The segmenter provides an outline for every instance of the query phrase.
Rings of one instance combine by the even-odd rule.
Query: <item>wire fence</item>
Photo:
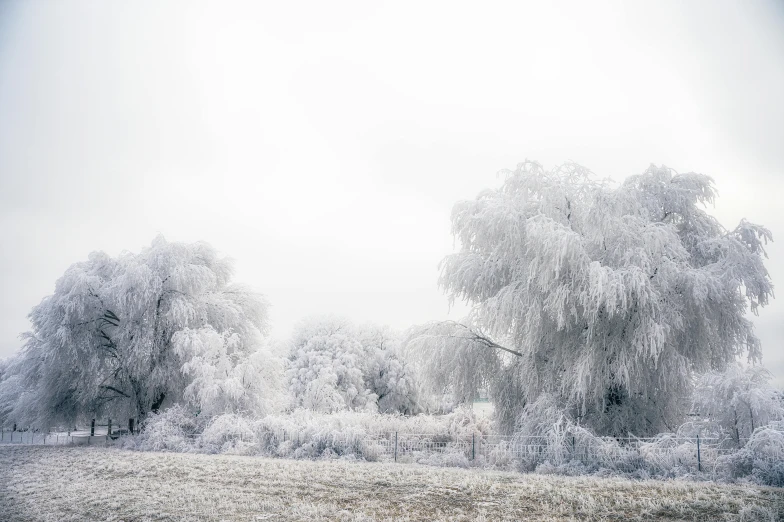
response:
[[[464,457],[469,461],[477,461],[481,464],[492,464],[507,461],[526,463],[532,466],[548,461],[554,464],[574,461],[587,465],[597,463],[624,471],[635,471],[644,463],[665,469],[669,469],[676,465],[700,471],[714,466],[720,456],[732,453],[734,449],[723,439],[694,437],[690,438],[654,439],[630,438],[626,439],[596,438],[589,441],[581,441],[573,437],[566,437],[556,440],[546,437],[528,436],[506,437],[475,434],[469,437],[448,437],[396,432],[355,437],[335,435],[322,443],[339,453],[356,453],[379,460],[405,461],[410,456],[419,457],[431,454],[450,454]],[[308,438],[295,433],[287,435],[296,447],[308,444]]]
[[[0,429],[0,443],[34,445],[83,445],[107,444],[120,433],[126,434],[128,430],[113,430],[111,424],[93,424],[89,428],[75,428],[71,429],[59,428],[52,430],[43,431],[36,429]]]
[[[643,467],[665,469],[677,467],[699,471],[709,470],[717,464],[719,457],[733,453],[736,449],[730,439],[700,437],[630,438],[593,437],[581,440],[568,435],[558,438],[539,436],[505,436],[478,434],[467,436],[436,434],[391,432],[383,433],[359,433],[304,431],[289,431],[280,429],[253,433],[241,432],[226,434],[222,443],[237,441],[267,449],[266,453],[297,458],[323,457],[325,450],[337,456],[354,455],[371,460],[402,462],[418,461],[429,456],[451,456],[465,459],[471,465],[495,465],[507,462],[516,462],[530,468],[545,462],[554,464],[576,462],[589,466],[595,464],[623,471],[630,472]],[[194,434],[192,438],[196,440],[200,435]],[[774,457],[784,459],[784,454]]]
[[[647,438],[599,438],[581,439],[567,435],[558,438],[529,436],[508,437],[492,435],[475,434],[468,436],[392,432],[384,433],[348,432],[289,431],[280,430],[226,433],[219,442],[233,444],[238,442],[257,449],[259,454],[299,458],[352,455],[374,461],[406,462],[419,461],[427,457],[453,458],[469,465],[490,466],[511,462],[530,468],[542,463],[560,464],[577,462],[587,466],[596,464],[627,472],[643,468],[671,469],[675,467],[696,471],[709,471],[715,467],[720,457],[738,450],[726,439],[694,437]],[[109,433],[110,425],[96,425],[87,429],[64,431],[0,431],[0,443],[46,445],[109,445],[119,434]],[[184,437],[194,446],[209,444],[201,439],[201,434],[191,434]],[[784,454],[771,457],[784,460]],[[122,435],[128,434],[128,430],[121,430]]]

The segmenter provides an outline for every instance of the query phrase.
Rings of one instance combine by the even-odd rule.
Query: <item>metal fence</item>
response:
[[[233,439],[249,444],[256,444],[268,448],[280,448],[282,443],[289,443],[283,451],[277,450],[277,455],[300,457],[319,456],[327,449],[338,455],[354,454],[372,460],[409,461],[432,455],[448,454],[465,458],[469,465],[496,465],[512,461],[532,467],[547,461],[553,464],[578,462],[588,466],[595,464],[623,471],[633,471],[642,467],[665,469],[676,467],[704,471],[715,466],[720,456],[732,453],[735,449],[729,439],[696,437],[642,438],[590,438],[581,440],[567,435],[557,440],[542,436],[517,436],[511,437],[475,434],[463,437],[441,434],[403,433],[399,432],[346,434],[303,431],[270,430],[262,433],[228,435],[226,441]]]
[[[386,457],[396,461],[405,459],[407,455],[440,454],[449,453],[464,456],[470,461],[479,461],[484,464],[500,463],[504,461],[515,461],[533,466],[548,461],[555,464],[575,461],[587,465],[597,463],[624,471],[632,471],[644,465],[670,469],[675,465],[700,471],[715,465],[718,457],[734,451],[725,440],[699,437],[674,439],[595,439],[581,441],[574,437],[565,437],[560,440],[534,436],[512,437],[477,435],[465,437],[446,438],[424,434],[410,434],[390,433],[363,436],[360,441],[362,453],[382,459]],[[351,451],[356,446],[356,440],[331,440],[333,446]]]
[[[511,462],[531,468],[546,461],[555,464],[577,462],[589,466],[595,464],[623,471],[632,471],[643,468],[671,469],[675,466],[694,471],[709,471],[715,466],[720,456],[729,454],[736,450],[727,439],[703,438],[590,438],[582,440],[566,435],[557,439],[545,437],[510,437],[474,434],[469,436],[394,432],[384,433],[358,433],[273,430],[224,434],[225,442],[240,442],[258,446],[258,453],[299,458],[315,458],[331,452],[337,456],[351,454],[370,460],[401,462],[417,461],[427,457],[449,455],[469,465],[493,466]],[[96,425],[92,429],[42,432],[3,430],[0,434],[0,443],[48,445],[108,445],[114,437],[107,434],[106,426]],[[201,443],[198,434],[188,435],[194,445]],[[776,457],[784,459],[784,454]]]
[[[11,444],[40,445],[106,445],[110,439],[106,425],[96,425],[92,430],[89,428],[84,429],[50,431],[43,432],[38,430],[10,430],[4,429],[0,430],[0,443]]]

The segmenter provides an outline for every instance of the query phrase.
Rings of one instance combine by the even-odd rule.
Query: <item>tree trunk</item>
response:
[[[151,412],[154,413],[158,413],[159,410],[165,398],[165,393],[160,393],[160,394],[153,404],[151,406]]]

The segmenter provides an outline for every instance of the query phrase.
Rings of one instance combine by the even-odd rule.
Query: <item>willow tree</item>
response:
[[[260,410],[267,404],[275,375],[275,362],[266,349],[267,303],[263,296],[231,283],[232,264],[207,243],[175,243],[159,237],[139,254],[124,253],[115,259],[100,251],[71,266],[56,283],[54,294],[43,299],[29,314],[33,329],[25,334],[25,346],[9,366],[0,388],[5,395],[1,413],[6,421],[37,424],[72,421],[82,415],[106,414],[117,418],[142,417],[168,403],[190,403],[195,411]]]
[[[480,381],[487,381],[508,430],[525,407],[543,396],[556,397],[571,417],[605,435],[650,434],[672,428],[686,405],[694,372],[718,371],[744,353],[752,360],[760,359],[760,344],[745,313],[766,305],[773,289],[762,259],[770,231],[745,220],[729,231],[704,210],[717,197],[712,178],[697,173],[679,174],[669,168],[653,166],[619,185],[597,179],[580,165],[567,164],[548,172],[535,162],[525,162],[508,172],[500,189],[483,191],[475,200],[459,202],[452,211],[452,229],[462,248],[442,261],[440,284],[452,300],[462,299],[473,305],[466,324],[430,324],[416,331],[409,344],[424,348],[419,352],[429,358],[432,377],[457,389],[467,389]]]

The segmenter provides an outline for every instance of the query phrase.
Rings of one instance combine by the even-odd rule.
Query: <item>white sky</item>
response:
[[[28,328],[27,315],[71,263],[85,259],[90,251],[138,251],[158,233],[177,241],[205,240],[237,260],[237,279],[265,292],[273,304],[274,336],[285,337],[296,320],[312,314],[331,313],[403,327],[447,316],[448,302],[436,286],[438,260],[453,250],[449,219],[452,204],[501,183],[495,172],[528,158],[552,166],[571,159],[618,181],[655,163],[714,176],[721,194],[714,213],[729,228],[744,216],[784,235],[782,199],[784,152],[784,4],[772,1],[509,3],[295,2],[0,2],[0,358],[19,349],[18,334]],[[768,366],[784,387],[784,304],[775,301],[755,319]],[[770,245],[768,267],[774,282],[784,281],[784,241]]]

